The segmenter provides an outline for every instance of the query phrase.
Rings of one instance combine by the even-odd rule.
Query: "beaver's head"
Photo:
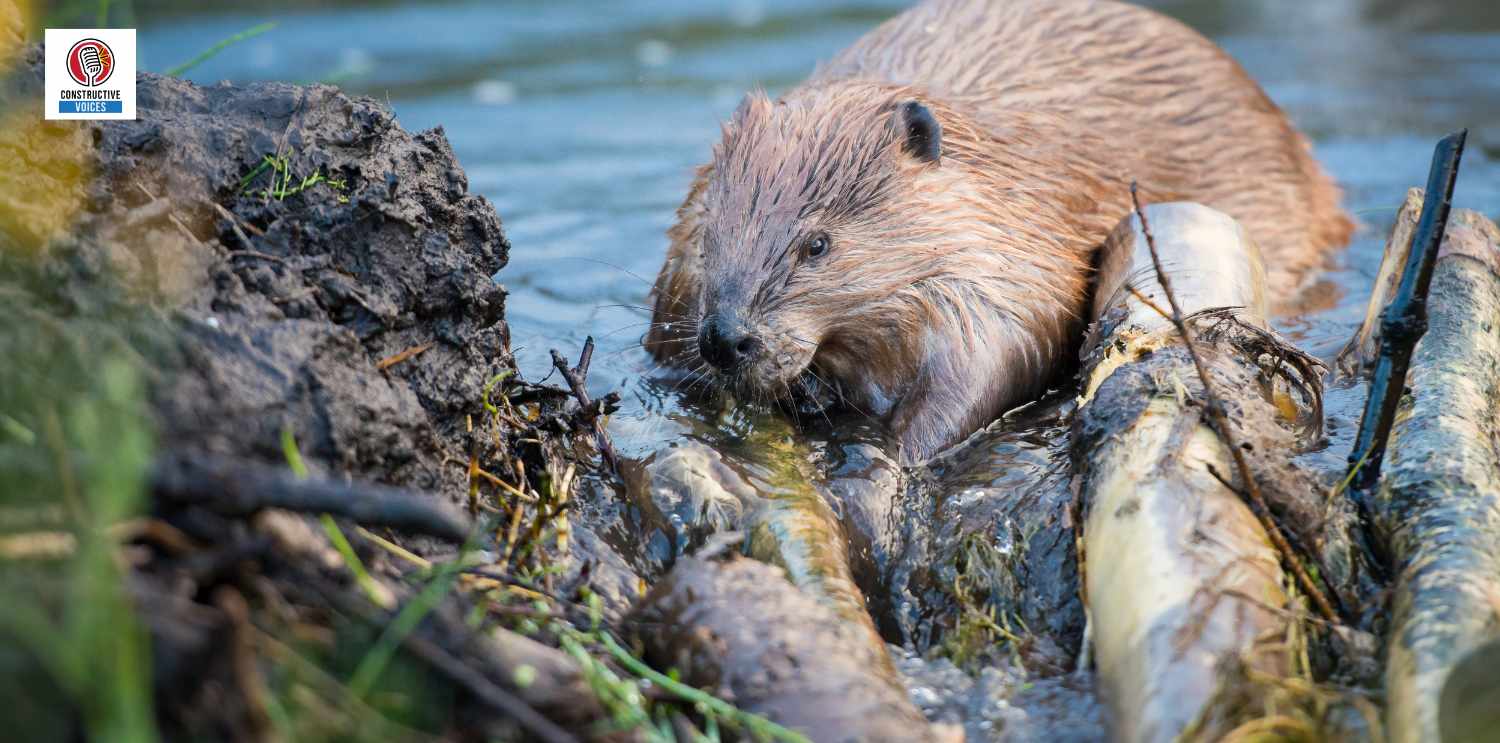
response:
[[[1016,199],[995,178],[1006,166],[991,167],[994,148],[965,117],[909,88],[846,82],[801,90],[795,97],[776,102],[756,93],[747,98],[728,125],[689,214],[701,262],[696,348],[730,389],[757,398],[782,398],[809,377],[835,383],[879,413],[919,376],[934,344],[987,345],[997,352],[1015,349],[985,333],[1039,337],[1030,307],[1051,304],[1051,315],[1076,297],[1082,274],[1076,257],[1035,245],[1039,259],[1028,256],[1027,197]]]
[[[869,351],[871,337],[900,333],[901,318],[910,314],[910,286],[923,277],[913,273],[912,255],[936,243],[942,227],[925,218],[922,191],[942,164],[943,128],[929,107],[915,98],[861,99],[841,94],[835,102],[816,95],[776,103],[753,93],[735,113],[716,152],[703,196],[701,248],[704,267],[698,335],[698,352],[735,390],[757,396],[780,397],[821,355],[826,362],[855,336],[861,349]]]

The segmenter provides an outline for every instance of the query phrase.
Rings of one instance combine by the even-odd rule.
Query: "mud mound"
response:
[[[510,371],[503,290],[491,277],[505,265],[508,247],[493,207],[472,193],[441,129],[413,135],[400,128],[389,111],[370,99],[352,99],[331,87],[278,84],[203,87],[147,73],[139,79],[140,120],[83,125],[45,124],[11,136],[8,153],[56,182],[25,184],[36,206],[8,225],[21,242],[31,242],[62,294],[77,296],[96,291],[105,274],[137,299],[170,315],[184,332],[176,357],[155,360],[174,371],[155,390],[164,445],[242,456],[251,453],[281,460],[280,431],[292,430],[309,458],[337,474],[433,489],[462,482],[462,469],[443,471],[442,462],[463,422],[460,411],[479,400],[486,380]],[[11,86],[14,100],[24,103],[40,88],[40,61],[36,53]],[[53,215],[77,207],[70,221],[55,224]]]
[[[54,689],[47,653],[115,653],[139,620],[152,660],[131,689],[151,685],[168,738],[217,739],[266,731],[266,693],[291,695],[300,681],[277,638],[291,626],[312,634],[298,649],[348,680],[401,609],[430,601],[430,621],[401,630],[403,674],[373,674],[369,684],[418,679],[403,708],[380,710],[384,718],[431,730],[450,723],[481,738],[515,739],[518,725],[553,740],[556,727],[506,694],[572,711],[554,715],[582,727],[601,714],[576,679],[577,665],[538,639],[523,657],[469,651],[487,638],[520,643],[497,599],[454,588],[461,568],[484,565],[486,586],[553,599],[563,612],[586,592],[593,615],[619,616],[640,582],[593,532],[562,517],[573,473],[591,467],[591,452],[572,443],[584,420],[568,392],[520,381],[509,351],[504,290],[492,278],[506,263],[509,247],[491,203],[472,193],[441,129],[408,134],[382,104],[318,85],[197,86],[174,78],[140,75],[138,121],[44,122],[40,49],[30,48],[16,69],[0,71],[0,161],[0,251],[0,350],[7,362],[0,390],[0,543],[33,563],[0,575],[0,594],[74,612],[57,595],[94,590],[104,631],[85,635],[92,651],[67,634],[14,637],[0,615],[0,662],[0,692],[33,699],[39,715],[22,728],[57,733],[89,727],[76,702],[108,678],[79,678]],[[390,739],[362,707],[338,735]],[[107,530],[125,574],[115,577],[115,556],[74,548]],[[569,689],[544,699],[525,693],[512,671],[519,663],[531,668],[531,689]],[[76,582],[74,563],[99,569],[92,589]],[[472,528],[504,511],[509,530]],[[500,617],[479,628],[469,621],[486,610]],[[439,574],[452,592],[428,595]]]
[[[440,129],[412,135],[400,128],[389,111],[372,101],[351,99],[331,87],[277,84],[201,88],[176,79],[146,75],[140,81],[142,120],[102,125],[95,133],[101,178],[89,201],[106,207],[94,216],[101,241],[130,247],[127,281],[150,283],[187,326],[182,372],[158,394],[167,441],[236,454],[253,451],[280,458],[279,431],[290,427],[308,454],[341,474],[433,489],[462,482],[462,469],[443,470],[444,444],[462,424],[462,410],[480,399],[485,381],[509,369],[503,291],[490,277],[504,266],[509,248],[491,204],[467,191],[467,181]],[[409,357],[382,370],[380,364],[405,352]]]

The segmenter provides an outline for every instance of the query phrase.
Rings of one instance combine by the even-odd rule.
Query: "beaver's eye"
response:
[[[807,258],[816,259],[826,254],[830,247],[830,241],[826,234],[819,233],[808,239],[804,245],[804,254]]]

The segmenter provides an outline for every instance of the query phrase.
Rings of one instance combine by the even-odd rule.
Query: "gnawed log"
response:
[[[1467,656],[1500,637],[1500,421],[1500,228],[1476,212],[1454,211],[1432,279],[1427,333],[1418,343],[1390,439],[1384,476],[1373,503],[1377,522],[1389,549],[1397,577],[1386,672],[1390,740],[1399,741],[1439,740],[1440,702],[1451,672]]]
[[[1106,243],[1084,366],[1085,389],[1074,425],[1074,458],[1086,514],[1083,532],[1083,574],[1097,669],[1113,716],[1117,741],[1166,741],[1210,716],[1221,665],[1241,660],[1264,672],[1284,673],[1285,655],[1268,649],[1292,635],[1280,557],[1259,520],[1232,486],[1235,471],[1228,446],[1203,412],[1205,394],[1193,362],[1172,322],[1139,219],[1133,217],[1117,227]],[[1277,343],[1265,330],[1264,272],[1259,253],[1242,227],[1229,217],[1199,204],[1158,204],[1144,210],[1155,234],[1158,255],[1215,389],[1237,431],[1258,432],[1246,447],[1293,446],[1294,438],[1275,399],[1290,400],[1277,382],[1284,365],[1263,366],[1278,350],[1257,354],[1235,337],[1254,333],[1257,344]],[[1299,384],[1317,384],[1298,374]]]
[[[851,572],[847,541],[841,523],[814,483],[816,476],[809,464],[810,453],[786,422],[766,415],[748,440],[722,443],[715,448],[688,438],[658,453],[628,480],[633,488],[635,501],[652,504],[676,533],[675,549],[683,552],[713,532],[744,531],[744,553],[749,556],[784,569],[790,581],[848,621],[865,629],[872,644],[883,646]]]
[[[1394,294],[1399,283],[1412,246],[1412,241],[1423,202],[1423,191],[1417,187],[1408,190],[1404,203],[1398,212],[1392,233],[1385,246],[1365,315],[1359,329],[1339,353],[1334,362],[1335,369],[1343,377],[1355,377],[1374,363],[1378,351],[1377,342],[1381,313]]]
[[[931,741],[962,738],[954,731],[930,726],[899,686],[890,683],[877,669],[890,664],[884,646],[870,644],[865,629],[837,614],[830,606],[788,583],[782,570],[740,557],[721,563],[687,557],[643,601],[633,616],[649,658],[657,666],[679,669],[687,683],[712,691],[747,711],[762,715],[817,741]]]
[[[743,554],[778,570],[757,566],[748,561],[722,566],[684,557],[643,604],[648,616],[666,617],[667,625],[650,630],[659,641],[653,660],[665,660],[664,650],[707,631],[717,642],[695,649],[694,663],[713,678],[725,673],[723,687],[737,704],[758,699],[746,708],[808,733],[815,740],[923,740],[933,733],[905,692],[851,570],[850,547],[841,521],[818,486],[810,448],[787,422],[775,416],[759,416],[749,437],[706,443],[687,437],[638,466],[624,466],[634,500],[655,510],[675,534],[675,550],[684,550],[716,531],[738,530],[744,533]],[[848,504],[877,509],[900,490],[900,478],[874,469],[823,484],[841,499],[866,551],[873,536],[863,533],[875,516]],[[764,675],[759,663],[785,664],[788,653],[796,673]],[[751,590],[745,575],[774,576],[774,584]],[[843,694],[860,697],[860,704],[831,702]]]

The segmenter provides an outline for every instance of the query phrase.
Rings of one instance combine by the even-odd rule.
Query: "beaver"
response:
[[[1271,295],[1286,301],[1352,230],[1337,188],[1312,157],[1310,144],[1240,66],[1213,42],[1177,21],[1147,9],[1111,0],[927,0],[877,27],[778,99],[752,91],[735,111],[677,213],[664,265],[653,287],[653,323],[643,343],[660,363],[698,371],[741,398],[771,402],[831,389],[849,409],[884,421],[900,443],[903,463],[921,462],[1039,393],[1080,337],[1096,248],[1130,209],[1129,183],[1137,180],[1144,201],[1197,201],[1236,217],[1263,249]]]

